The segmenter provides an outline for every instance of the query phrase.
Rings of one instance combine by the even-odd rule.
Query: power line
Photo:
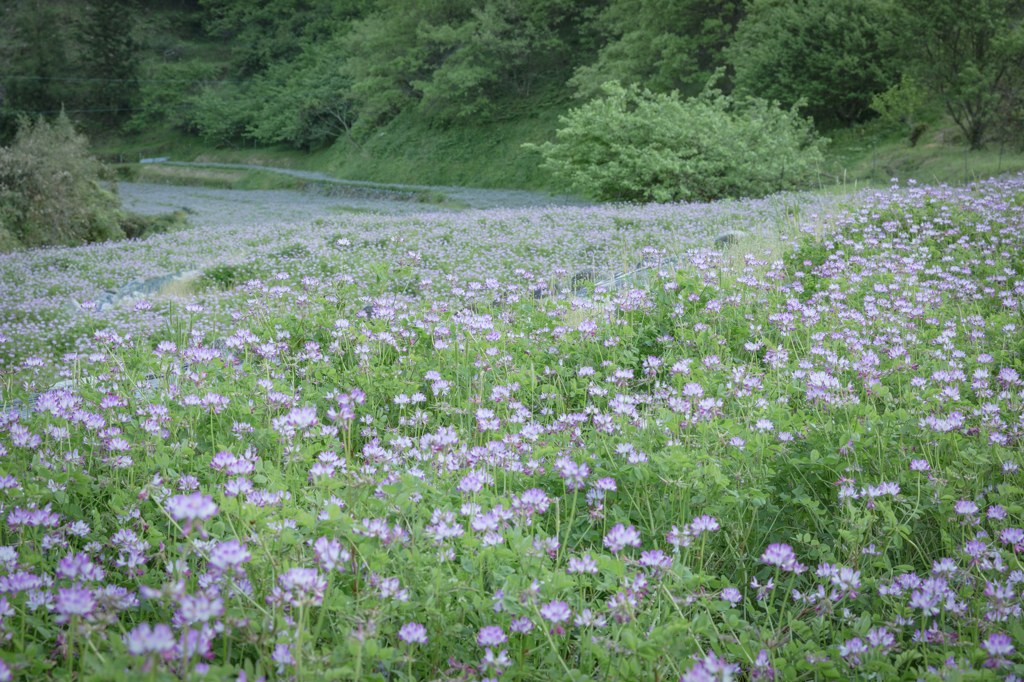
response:
[[[66,113],[96,113],[109,112],[132,111],[163,110],[193,108],[197,105],[191,104],[186,105],[181,105],[150,107],[128,108],[91,109],[69,110],[21,110],[0,108],[0,114],[55,114],[63,112]]]
[[[200,84],[271,84],[286,85],[286,81],[260,81],[210,80],[164,79],[119,79],[97,78],[54,77],[26,76],[0,75],[0,80],[26,80],[49,81],[82,82],[126,82],[149,83],[177,83]]]
[[[0,107],[0,114],[58,114],[62,112],[67,113],[100,113],[138,111],[149,111],[183,109],[190,109],[200,106],[196,103],[178,103],[180,104],[143,107],[128,107],[97,109],[61,110],[23,110]],[[297,99],[294,95],[286,93],[269,96],[219,100],[220,103],[241,104],[257,102],[267,102],[285,99]]]

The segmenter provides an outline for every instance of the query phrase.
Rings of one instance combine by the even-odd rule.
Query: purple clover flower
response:
[[[351,559],[351,553],[335,538],[320,537],[313,544],[313,548],[316,555],[317,561],[321,568],[328,573],[336,568],[341,572],[345,572],[345,566]]]
[[[490,647],[497,646],[506,642],[508,638],[500,626],[486,626],[480,629],[477,638],[478,645],[482,647]]]
[[[428,640],[426,628],[422,625],[414,622],[410,622],[403,625],[398,632],[398,639],[408,644],[427,644]]]
[[[616,554],[627,546],[639,547],[641,543],[641,537],[639,533],[632,524],[627,528],[621,523],[613,527],[604,538],[603,543],[612,553]]]
[[[317,606],[322,604],[327,586],[327,581],[316,569],[295,567],[278,576],[279,587],[275,587],[272,595],[266,598],[268,602],[286,602],[296,607],[311,606]]]
[[[173,652],[177,644],[176,639],[169,625],[159,623],[151,627],[149,623],[143,622],[123,636],[123,640],[130,654],[136,656],[143,656],[151,654],[167,655]]]
[[[56,598],[55,607],[58,614],[57,621],[62,623],[68,621],[77,616],[88,617],[96,608],[96,599],[90,590],[79,587],[70,588],[60,588]]]
[[[738,603],[742,600],[742,595],[739,590],[733,587],[729,587],[722,590],[720,595],[722,599],[734,605]]]
[[[1010,665],[1010,661],[1006,658],[1014,652],[1015,648],[1010,637],[1003,633],[994,633],[989,635],[988,639],[980,644],[981,648],[985,650],[989,655],[989,659],[985,662],[984,667],[989,668],[996,668]]]
[[[177,495],[167,500],[166,505],[167,510],[171,517],[178,521],[186,521],[190,523],[194,521],[204,521],[208,520],[218,513],[219,509],[211,497],[200,492],[196,492],[186,495]]]
[[[557,624],[561,622],[566,621],[571,617],[571,611],[568,605],[562,601],[553,601],[541,606],[539,611],[541,616],[545,619],[553,623]]]
[[[786,544],[776,543],[768,546],[760,558],[761,562],[769,565],[778,567],[784,571],[802,572],[802,567],[798,562],[792,547]]]
[[[597,562],[588,553],[579,558],[575,557],[570,557],[568,561],[567,572],[571,574],[577,573],[598,574],[598,569]]]

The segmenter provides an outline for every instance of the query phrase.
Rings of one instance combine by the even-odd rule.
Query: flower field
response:
[[[811,195],[700,205],[570,207],[407,216],[355,215],[303,224],[198,229],[148,240],[0,256],[0,402],[33,405],[0,413],[0,680],[567,680],[1024,680],[1020,593],[1024,586],[1024,319],[1024,176],[954,188],[896,187],[838,202]],[[100,312],[89,300],[132,279],[189,267],[205,273],[193,289]],[[642,285],[608,290],[580,281],[579,270],[623,271],[642,262],[658,273]],[[730,228],[750,235],[734,247],[714,247],[710,238]],[[587,296],[556,294],[586,285]]]

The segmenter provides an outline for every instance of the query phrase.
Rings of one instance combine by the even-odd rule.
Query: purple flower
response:
[[[351,560],[351,553],[336,539],[329,539],[326,537],[320,537],[313,544],[313,548],[316,555],[317,561],[323,570],[329,573],[333,569],[337,568],[340,572],[344,572],[346,563]]]
[[[978,508],[977,504],[971,501],[961,500],[956,502],[954,509],[955,513],[959,515],[972,515],[978,513]]]
[[[994,633],[989,635],[988,639],[979,645],[989,654],[989,658],[983,666],[990,668],[1002,667],[1011,663],[1005,658],[1014,652],[1015,648],[1010,637],[1002,633]]]
[[[520,617],[520,618],[513,620],[510,626],[510,632],[521,634],[529,633],[534,627],[532,621],[525,617]]]
[[[203,594],[190,595],[186,594],[181,597],[180,604],[180,613],[182,620],[189,624],[213,620],[223,615],[224,611],[224,601],[219,597],[212,598]]]
[[[279,588],[275,588],[275,596],[297,607],[322,604],[327,585],[326,579],[315,569],[295,567],[278,576]]]
[[[578,627],[594,627],[598,628],[606,626],[606,621],[604,617],[599,614],[593,614],[590,609],[585,609],[577,615],[573,623]]]
[[[931,470],[930,464],[925,460],[921,459],[917,459],[911,461],[910,467],[911,471],[916,471],[925,472]]]
[[[218,513],[218,507],[213,501],[212,496],[204,495],[199,491],[188,495],[178,495],[171,498],[167,501],[167,511],[175,520],[182,521],[208,520]]]
[[[694,538],[698,537],[703,531],[711,532],[719,530],[720,526],[717,520],[713,517],[703,515],[693,520],[689,527]]]
[[[738,589],[733,587],[729,587],[722,590],[720,595],[722,599],[735,605],[742,600],[742,596]]]
[[[282,674],[287,666],[295,665],[295,660],[288,645],[283,643],[276,645],[271,658],[277,665],[277,670],[278,674]]]
[[[641,537],[638,531],[631,525],[626,529],[622,523],[615,525],[604,538],[603,543],[611,551],[616,554],[627,546],[639,547],[641,543]]]
[[[477,639],[478,645],[482,647],[488,647],[497,646],[507,641],[507,637],[500,626],[486,626],[480,629]]]
[[[861,661],[860,655],[867,652],[868,648],[860,638],[853,638],[838,646],[841,657],[848,660],[855,665],[859,665]]]
[[[800,565],[797,562],[796,556],[791,546],[784,544],[776,543],[768,546],[760,558],[761,562],[772,566],[776,566],[785,571],[795,570],[793,568]]]
[[[879,648],[888,649],[894,646],[896,642],[894,635],[884,627],[869,630],[867,636],[868,644],[873,648]]]
[[[914,590],[908,603],[908,606],[913,609],[921,609],[925,616],[935,615],[939,613],[938,605],[940,600],[939,596],[919,590]]]
[[[1014,552],[1018,552],[1024,544],[1024,530],[1014,527],[1009,527],[1002,530],[1000,534],[1000,540],[1003,544],[1010,545],[1013,549]]]
[[[491,648],[487,648],[480,665],[482,672],[493,667],[499,676],[506,669],[512,665],[512,661],[509,659],[507,649],[503,650],[496,655]]]
[[[590,554],[585,554],[582,558],[571,557],[568,562],[567,573],[583,573],[594,574],[598,573],[598,568],[596,560],[592,559]]]
[[[76,616],[88,616],[96,609],[96,602],[93,594],[90,590],[77,587],[59,589],[56,599],[56,609],[59,615],[58,622],[66,622]]]
[[[571,617],[571,611],[569,607],[565,602],[559,601],[553,601],[540,607],[540,614],[543,618],[556,624],[567,620]]]
[[[426,644],[428,640],[426,628],[422,625],[414,622],[410,622],[402,626],[398,632],[398,639],[408,644]]]
[[[163,655],[172,653],[177,643],[174,634],[168,625],[160,623],[152,627],[146,622],[140,624],[127,634],[123,636],[123,640],[131,655],[141,656],[155,653]]]
[[[740,670],[738,665],[726,663],[724,659],[718,657],[713,652],[709,652],[703,659],[698,659],[696,664],[680,678],[680,682],[716,682],[720,680],[732,680]]]
[[[241,565],[251,560],[251,554],[245,545],[235,540],[229,540],[220,543],[210,551],[208,563],[217,573],[242,572]]]

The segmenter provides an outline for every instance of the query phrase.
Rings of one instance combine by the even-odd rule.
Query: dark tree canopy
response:
[[[806,113],[819,123],[829,126],[859,122],[869,115],[872,96],[887,89],[896,75],[894,28],[882,0],[755,0],[750,6],[748,15],[740,24],[727,54],[735,69],[735,82],[738,89],[790,106],[803,97],[807,100]]]
[[[136,102],[138,94],[139,45],[131,35],[134,22],[133,6],[126,0],[91,0],[85,11],[79,30],[79,39],[82,49],[80,60],[82,77],[93,79],[83,100],[86,106],[100,110],[100,114],[112,124],[129,116],[128,110]]]
[[[982,146],[988,133],[997,125],[1005,125],[1020,109],[1021,93],[1024,88],[1024,30],[1021,25],[1024,14],[1024,2],[1017,0],[908,0],[898,6],[899,23],[906,28],[902,56],[908,67],[941,98],[946,108],[974,148]]]

